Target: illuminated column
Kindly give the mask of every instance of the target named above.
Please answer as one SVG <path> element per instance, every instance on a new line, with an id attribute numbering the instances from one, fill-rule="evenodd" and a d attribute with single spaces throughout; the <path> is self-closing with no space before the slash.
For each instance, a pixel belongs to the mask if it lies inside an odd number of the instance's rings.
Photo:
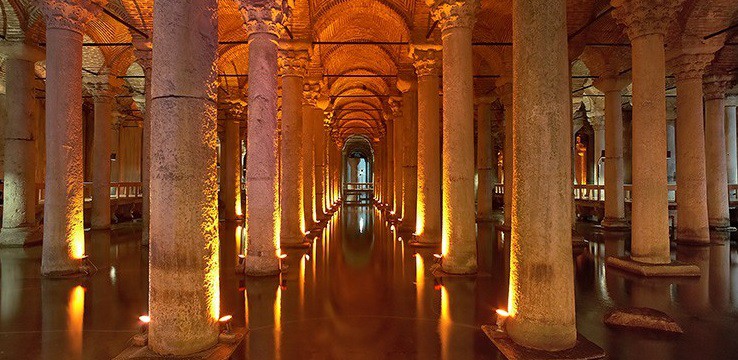
<path id="1" fill-rule="evenodd" d="M 144 72 L 144 95 L 145 99 L 143 111 L 142 145 L 141 154 L 141 177 L 143 198 L 142 199 L 142 244 L 146 246 L 149 242 L 150 232 L 150 170 L 151 146 L 151 124 L 149 106 L 151 103 L 151 84 L 152 62 L 152 51 L 151 40 L 138 35 L 137 33 L 132 35 L 133 52 L 137 62 L 142 68 Z"/>
<path id="2" fill-rule="evenodd" d="M 477 135 L 478 139 L 477 144 L 477 176 L 478 180 L 477 191 L 477 214 L 476 218 L 480 221 L 490 221 L 492 218 L 492 202 L 496 180 L 494 169 L 496 162 L 494 161 L 492 141 L 492 103 L 495 99 L 487 97 L 477 99 Z"/>
<path id="3" fill-rule="evenodd" d="M 85 24 L 89 23 L 107 2 L 103 0 L 44 0 L 40 5 L 46 19 L 46 69 L 47 73 L 46 84 L 46 171 L 42 260 L 41 273 L 46 276 L 77 274 L 83 271 L 84 243 L 83 208 L 83 178 L 82 87 L 81 77 L 82 61 L 82 41 Z"/>
<path id="4" fill-rule="evenodd" d="M 666 98 L 666 107 L 667 147 L 667 152 L 669 156 L 667 159 L 667 180 L 669 184 L 676 184 L 676 126 L 677 112 L 676 97 Z"/>
<path id="5" fill-rule="evenodd" d="M 725 142 L 726 144 L 725 125 L 725 92 L 734 84 L 731 76 L 717 76 L 713 75 L 705 78 L 704 86 L 705 98 L 705 131 L 706 155 L 706 167 L 711 170 L 707 173 L 707 204 L 709 216 L 709 224 L 711 228 L 722 230 L 730 228 L 729 201 L 728 197 Z M 735 138 L 735 130 L 732 134 Z"/>
<path id="6" fill-rule="evenodd" d="M 388 214 L 394 211 L 394 164 L 394 146 L 395 128 L 394 123 L 396 120 L 389 114 L 385 113 L 384 115 L 387 134 L 385 140 L 385 170 L 386 176 L 384 180 L 385 184 L 386 194 L 385 204 L 387 204 Z"/>
<path id="7" fill-rule="evenodd" d="M 443 50 L 443 118 L 442 207 L 442 271 L 454 274 L 470 274 L 477 272 L 475 207 L 474 196 L 474 144 L 472 140 L 474 133 L 472 40 L 472 30 L 475 19 L 475 13 L 480 3 L 476 0 L 434 0 L 430 5 L 433 18 L 438 21 L 442 36 Z"/>
<path id="8" fill-rule="evenodd" d="M 319 95 L 319 85 L 315 82 L 308 82 L 303 85 L 302 110 L 302 142 L 301 149 L 303 176 L 303 209 L 306 229 L 313 229 L 318 220 L 315 208 L 315 174 L 314 170 L 315 166 L 314 157 L 314 125 L 315 121 L 314 117 L 318 114 L 315 110 L 317 99 Z"/>
<path id="9" fill-rule="evenodd" d="M 611 0 L 616 9 L 611 13 L 620 22 L 624 24 L 632 45 L 633 112 L 632 133 L 632 223 L 631 259 L 641 263 L 654 264 L 670 264 L 670 252 L 666 166 L 665 85 L 665 60 L 664 37 L 670 22 L 681 6 L 682 1 L 650 0 Z"/>
<path id="10" fill-rule="evenodd" d="M 512 141 L 513 134 L 512 121 L 513 108 L 512 101 L 512 83 L 510 79 L 502 79 L 497 86 L 497 92 L 503 106 L 504 116 L 504 132 L 503 155 L 503 198 L 504 226 L 509 230 L 512 223 L 512 193 L 514 178 L 513 180 Z"/>
<path id="11" fill-rule="evenodd" d="M 417 206 L 416 235 L 415 240 L 419 243 L 436 244 L 441 242 L 441 195 L 440 170 L 441 166 L 440 143 L 440 120 L 439 75 L 440 46 L 430 45 L 416 45 L 411 48 L 411 53 L 418 78 L 418 119 L 417 150 Z"/>
<path id="12" fill-rule="evenodd" d="M 738 147 L 736 123 L 736 106 L 738 106 L 738 97 L 734 96 L 731 96 L 726 99 L 725 116 L 725 124 L 726 146 L 727 156 L 726 160 L 727 178 L 728 184 L 738 184 Z"/>
<path id="13" fill-rule="evenodd" d="M 402 211 L 403 207 L 403 175 L 404 153 L 403 145 L 405 140 L 404 129 L 404 120 L 402 110 L 402 99 L 398 97 L 390 99 L 390 106 L 392 111 L 392 115 L 394 119 L 392 123 L 393 127 L 393 141 L 392 145 L 393 149 L 393 183 L 394 201 L 393 210 L 395 219 L 401 219 L 403 215 Z"/>
<path id="14" fill-rule="evenodd" d="M 605 120 L 604 116 L 594 116 L 589 118 L 589 121 L 594 131 L 594 157 L 596 174 L 595 183 L 599 185 L 604 184 L 604 171 L 600 169 L 600 160 L 602 156 L 602 153 L 605 149 L 606 145 L 605 124 Z"/>
<path id="15" fill-rule="evenodd" d="M 247 0 L 240 0 L 240 10 L 244 18 L 245 28 L 248 35 L 249 61 L 248 124 L 260 124 L 249 127 L 247 144 L 248 164 L 246 172 L 246 234 L 245 274 L 250 275 L 272 275 L 280 272 L 279 249 L 281 223 L 280 218 L 279 182 L 277 114 L 277 75 L 278 71 L 277 44 L 280 35 L 284 30 L 284 24 L 291 9 L 282 2 L 257 3 Z"/>
<path id="16" fill-rule="evenodd" d="M 90 85 L 94 100 L 94 130 L 92 155 L 93 177 L 92 200 L 91 225 L 92 229 L 109 229 L 111 224 L 111 208 L 110 193 L 111 171 L 111 141 L 113 121 L 112 116 L 114 97 L 113 82 L 119 80 L 113 76 L 107 76 L 108 78 Z"/>
<path id="17" fill-rule="evenodd" d="M 625 216 L 624 183 L 623 138 L 622 97 L 622 91 L 629 82 L 625 79 L 614 77 L 602 77 L 595 82 L 595 86 L 605 94 L 605 161 L 604 165 L 605 205 L 605 215 L 601 225 L 606 229 L 628 229 L 628 224 Z"/>
<path id="18" fill-rule="evenodd" d="M 417 205 L 417 179 L 418 173 L 417 166 L 418 132 L 418 95 L 417 82 L 414 71 L 402 74 L 404 76 L 398 78 L 397 85 L 398 89 L 402 92 L 403 133 L 404 135 L 402 141 L 404 162 L 402 167 L 403 171 L 402 193 L 403 197 L 402 204 L 402 216 L 403 220 L 400 227 L 400 231 L 411 234 L 415 232 L 416 227 Z"/>
<path id="19" fill-rule="evenodd" d="M 326 196 L 325 191 L 325 135 L 324 124 L 325 116 L 323 112 L 324 108 L 316 108 L 313 118 L 314 151 L 315 177 L 315 209 L 318 221 L 324 220 L 327 216 L 325 209 Z"/>
<path id="20" fill-rule="evenodd" d="M 148 347 L 158 354 L 177 355 L 192 354 L 214 346 L 218 342 L 220 305 L 219 280 L 219 244 L 217 194 L 217 70 L 216 66 L 218 34 L 217 0 L 196 0 L 184 3 L 178 0 L 158 0 L 154 6 L 154 28 L 161 29 L 154 34 L 153 63 L 167 65 L 153 67 L 151 102 L 149 106 L 151 125 L 151 158 L 156 160 L 151 169 L 151 208 L 149 264 L 149 312 L 151 319 L 149 326 Z"/>
<path id="21" fill-rule="evenodd" d="M 571 144 L 569 128 L 571 113 L 569 67 L 566 30 L 566 0 L 513 0 L 513 29 L 515 45 L 513 49 L 513 151 L 514 181 L 512 211 L 509 312 L 506 328 L 509 335 L 516 343 L 526 347 L 552 351 L 567 349 L 575 345 L 577 337 L 575 316 L 574 283 L 571 256 L 572 237 L 571 224 Z M 531 104 L 546 104 L 546 106 L 531 106 Z"/>
<path id="22" fill-rule="evenodd" d="M 224 214 L 225 220 L 238 220 L 243 218 L 241 198 L 241 175 L 242 171 L 241 166 L 241 123 L 247 112 L 247 108 L 246 104 L 239 100 L 227 101 L 227 116 L 225 120 L 225 138 L 222 144 L 222 154 L 223 176 L 221 180 L 221 196 L 224 207 Z"/>
<path id="23" fill-rule="evenodd" d="M 381 203 L 383 197 L 381 184 L 383 176 L 384 176 L 382 172 L 383 150 L 382 143 L 383 139 L 380 135 L 379 137 L 374 139 L 373 144 L 374 154 L 372 166 L 372 172 L 373 178 L 371 179 L 374 185 L 374 197 L 375 201 Z"/>
<path id="24" fill-rule="evenodd" d="M 303 159 L 302 153 L 303 141 L 302 130 L 303 122 L 302 113 L 303 83 L 306 72 L 306 67 L 309 60 L 308 56 L 307 45 L 294 43 L 283 43 L 284 48 L 279 51 L 278 61 L 282 78 L 282 115 L 281 132 L 282 136 L 281 149 L 281 168 L 282 172 L 280 190 L 281 229 L 280 233 L 281 243 L 287 245 L 305 244 L 305 218 L 303 206 Z"/>
<path id="25" fill-rule="evenodd" d="M 18 43 L 0 46 L 0 52 L 7 57 L 5 61 L 6 86 L 5 105 L 7 110 L 3 135 L 5 160 L 3 165 L 4 181 L 2 220 L 2 230 L 0 230 L 0 246 L 21 246 L 41 240 L 40 228 L 36 221 L 36 165 L 37 116 L 34 92 L 35 62 L 43 59 L 43 53 L 38 49 Z"/>
<path id="26" fill-rule="evenodd" d="M 696 54 L 694 55 L 682 55 L 675 60 L 675 69 L 677 93 L 677 127 L 676 136 L 677 166 L 676 179 L 678 188 L 676 193 L 677 207 L 678 211 L 676 237 L 679 242 L 700 243 L 709 243 L 709 229 L 707 205 L 707 196 L 705 158 L 705 136 L 703 110 L 703 99 L 702 78 L 705 68 L 713 58 L 713 54 Z M 724 153 L 724 140 L 721 145 Z"/>

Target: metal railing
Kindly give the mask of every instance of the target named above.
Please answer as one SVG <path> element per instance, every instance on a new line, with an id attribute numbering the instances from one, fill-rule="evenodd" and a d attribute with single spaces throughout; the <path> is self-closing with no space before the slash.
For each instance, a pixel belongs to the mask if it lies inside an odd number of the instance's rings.
<path id="1" fill-rule="evenodd" d="M 110 196 L 112 200 L 132 199 L 143 198 L 142 184 L 141 182 L 115 182 L 110 184 Z M 45 183 L 36 183 L 36 198 L 37 204 L 43 204 L 45 197 Z M 92 201 L 92 182 L 83 182 L 83 192 L 85 201 Z M 4 192 L 4 184 L 0 183 L 0 193 Z M 0 197 L 0 204 L 2 204 L 2 197 Z"/>
<path id="2" fill-rule="evenodd" d="M 575 200 L 592 201 L 605 201 L 605 190 L 604 185 L 584 184 L 573 185 L 573 194 Z M 738 201 L 738 184 L 730 184 L 728 187 L 728 192 L 730 201 Z M 673 184 L 669 184 L 667 189 L 669 202 L 676 202 L 676 195 L 677 185 Z M 624 192 L 624 199 L 627 203 L 632 201 L 632 184 L 626 184 L 623 186 Z M 495 194 L 501 195 L 504 194 L 504 188 L 503 184 L 495 184 Z"/>

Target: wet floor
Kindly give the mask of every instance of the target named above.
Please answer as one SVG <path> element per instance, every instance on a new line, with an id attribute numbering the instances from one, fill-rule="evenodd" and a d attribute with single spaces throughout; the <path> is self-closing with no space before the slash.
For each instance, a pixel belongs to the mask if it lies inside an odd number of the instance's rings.
<path id="1" fill-rule="evenodd" d="M 480 275 L 473 277 L 456 277 L 437 280 L 428 271 L 438 250 L 410 248 L 389 229 L 378 212 L 369 207 L 347 206 L 340 210 L 310 250 L 286 250 L 288 270 L 281 278 L 246 279 L 235 274 L 236 250 L 240 245 L 240 226 L 229 224 L 221 225 L 221 314 L 233 314 L 235 326 L 247 326 L 250 330 L 239 358 L 258 359 L 503 359 L 479 327 L 493 322 L 494 309 L 505 306 L 507 295 L 505 254 L 507 239 L 490 224 L 479 224 Z M 698 264 L 703 271 L 700 279 L 670 281 L 637 278 L 605 268 L 604 257 L 626 253 L 628 237 L 598 233 L 584 223 L 578 229 L 591 242 L 573 255 L 576 277 L 578 331 L 605 349 L 611 359 L 738 359 L 738 274 L 738 252 L 727 243 L 704 248 L 694 247 L 675 248 L 674 255 L 677 259 Z M 99 272 L 87 279 L 61 280 L 40 280 L 40 248 L 0 249 L 0 359 L 108 359 L 118 354 L 137 330 L 137 317 L 147 311 L 147 251 L 139 245 L 140 231 L 134 224 L 108 232 L 88 232 L 87 249 Z M 686 332 L 679 337 L 669 337 L 609 329 L 602 324 L 602 316 L 615 307 L 648 306 L 672 315 Z"/>

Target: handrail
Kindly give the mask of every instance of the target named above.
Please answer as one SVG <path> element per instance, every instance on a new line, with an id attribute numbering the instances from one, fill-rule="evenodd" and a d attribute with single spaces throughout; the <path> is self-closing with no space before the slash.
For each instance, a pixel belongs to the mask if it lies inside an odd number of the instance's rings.
<path id="1" fill-rule="evenodd" d="M 599 201 L 605 201 L 605 189 L 604 185 L 594 184 L 575 184 L 573 187 L 574 200 Z M 730 184 L 728 188 L 729 201 L 738 201 L 738 184 Z M 677 184 L 669 184 L 667 188 L 669 202 L 675 202 L 676 198 Z M 632 201 L 632 184 L 624 184 L 623 188 L 624 192 L 624 199 L 627 203 Z M 504 194 L 504 184 L 496 184 L 494 188 L 495 194 L 500 195 Z"/>
<path id="2" fill-rule="evenodd" d="M 143 197 L 142 182 L 110 182 L 110 193 L 111 199 L 118 199 L 141 198 Z M 45 195 L 45 183 L 36 183 L 36 199 L 38 204 L 44 203 Z M 83 192 L 85 201 L 91 201 L 92 197 L 92 182 L 83 182 Z M 0 184 L 1 187 L 4 184 Z"/>

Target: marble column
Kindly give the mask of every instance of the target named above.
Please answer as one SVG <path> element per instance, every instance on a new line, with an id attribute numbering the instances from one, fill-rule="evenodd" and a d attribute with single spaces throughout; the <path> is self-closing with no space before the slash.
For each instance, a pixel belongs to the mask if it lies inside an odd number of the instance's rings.
<path id="1" fill-rule="evenodd" d="M 418 99 L 417 168 L 417 195 L 415 241 L 421 244 L 436 244 L 441 242 L 441 190 L 440 173 L 441 169 L 440 138 L 440 117 L 439 74 L 441 47 L 436 45 L 416 45 L 410 48 L 418 80 L 418 87 L 417 91 Z"/>
<path id="2" fill-rule="evenodd" d="M 667 151 L 668 155 L 667 162 L 667 180 L 669 184 L 676 184 L 676 160 L 677 156 L 676 151 L 676 119 L 677 121 L 676 97 L 667 98 L 666 102 L 667 106 L 666 111 L 666 122 L 667 144 Z"/>
<path id="3" fill-rule="evenodd" d="M 249 62 L 248 123 L 255 126 L 249 126 L 247 146 L 248 162 L 246 173 L 246 237 L 245 274 L 258 276 L 276 274 L 280 272 L 280 231 L 281 227 L 279 189 L 279 158 L 277 120 L 277 102 L 278 76 L 277 42 L 284 29 L 284 24 L 291 10 L 284 2 L 257 3 L 247 0 L 240 0 L 240 7 L 248 36 Z"/>
<path id="4" fill-rule="evenodd" d="M 303 139 L 303 123 L 302 112 L 303 84 L 309 57 L 306 44 L 290 43 L 284 42 L 279 53 L 278 62 L 282 80 L 282 115 L 281 132 L 282 136 L 281 149 L 281 168 L 280 201 L 281 219 L 280 242 L 285 245 L 309 245 L 305 240 L 305 218 L 303 206 L 303 159 L 302 155 Z"/>
<path id="5" fill-rule="evenodd" d="M 738 105 L 738 97 L 734 96 L 726 97 L 725 116 L 725 121 L 726 149 L 727 154 L 726 159 L 727 178 L 728 184 L 738 184 L 738 146 L 736 120 L 736 108 Z"/>
<path id="6" fill-rule="evenodd" d="M 387 214 L 390 215 L 394 210 L 394 184 L 395 180 L 394 165 L 394 145 L 395 129 L 394 122 L 398 120 L 393 118 L 391 114 L 384 113 L 386 130 L 385 145 L 385 170 L 386 176 L 384 180 L 386 192 L 387 194 L 385 202 L 387 206 Z"/>
<path id="7" fill-rule="evenodd" d="M 393 125 L 393 174 L 394 172 L 393 181 L 394 202 L 392 212 L 395 219 L 402 219 L 403 215 L 403 176 L 404 152 L 403 145 L 405 141 L 404 128 L 404 124 L 406 120 L 403 115 L 403 106 L 402 98 L 398 97 L 390 98 L 390 105 L 394 119 L 392 123 Z"/>
<path id="8" fill-rule="evenodd" d="M 91 229 L 109 229 L 111 224 L 111 202 L 110 198 L 111 168 L 111 142 L 113 121 L 114 91 L 113 83 L 119 80 L 113 76 L 107 76 L 109 79 L 103 79 L 99 82 L 90 85 L 94 100 L 94 128 L 92 156 L 93 178 L 91 224 Z"/>
<path id="9" fill-rule="evenodd" d="M 632 51 L 633 107 L 632 136 L 632 223 L 631 259 L 639 263 L 654 264 L 667 264 L 671 262 L 670 251 L 666 167 L 665 84 L 665 58 L 664 37 L 670 21 L 681 7 L 682 0 L 671 1 L 661 0 L 611 0 L 616 9 L 612 13 L 615 19 L 626 26 L 626 32 L 631 40 Z"/>
<path id="10" fill-rule="evenodd" d="M 315 173 L 314 150 L 315 146 L 314 141 L 314 133 L 315 121 L 314 117 L 319 114 L 315 110 L 317 99 L 319 95 L 319 84 L 316 82 L 308 82 L 303 85 L 302 110 L 302 133 L 303 141 L 301 149 L 303 176 L 303 208 L 305 225 L 307 230 L 313 229 L 316 225 L 318 219 L 315 207 Z"/>
<path id="11" fill-rule="evenodd" d="M 477 200 L 477 212 L 476 217 L 478 221 L 490 221 L 492 218 L 492 202 L 496 180 L 494 172 L 495 161 L 494 161 L 492 141 L 492 106 L 493 98 L 479 98 L 477 101 L 477 152 L 477 174 L 478 182 L 476 198 Z"/>
<path id="12" fill-rule="evenodd" d="M 513 151 L 514 181 L 512 211 L 509 312 L 506 329 L 511 339 L 522 346 L 549 351 L 568 349 L 575 345 L 577 338 L 575 312 L 573 268 L 571 258 L 572 229 L 571 224 L 571 145 L 569 126 L 571 115 L 570 84 L 566 29 L 566 0 L 513 0 L 513 31 L 516 45 L 513 49 Z M 543 103 L 547 106 L 530 106 Z"/>
<path id="13" fill-rule="evenodd" d="M 144 100 L 142 129 L 141 156 L 141 177 L 143 198 L 142 199 L 142 245 L 148 245 L 150 236 L 150 194 L 151 132 L 151 127 L 150 112 L 147 108 L 151 102 L 152 47 L 150 38 L 146 38 L 137 34 L 132 34 L 132 42 L 137 63 L 141 66 L 144 72 Z"/>
<path id="14" fill-rule="evenodd" d="M 225 138 L 221 145 L 222 151 L 222 168 L 221 191 L 221 198 L 224 208 L 224 217 L 226 221 L 239 220 L 243 218 L 243 213 L 241 197 L 241 176 L 242 172 L 241 163 L 241 123 L 246 116 L 247 111 L 247 107 L 245 103 L 239 100 L 234 100 L 227 102 L 228 108 L 226 113 L 224 137 Z"/>
<path id="15" fill-rule="evenodd" d="M 712 75 L 705 78 L 704 82 L 705 102 L 705 121 L 706 167 L 711 170 L 707 173 L 706 185 L 707 189 L 706 194 L 709 219 L 709 226 L 714 229 L 723 230 L 731 227 L 729 209 L 727 170 L 725 145 L 726 141 L 725 128 L 725 91 L 734 85 L 732 76 L 725 76 Z"/>
<path id="16" fill-rule="evenodd" d="M 403 172 L 402 193 L 403 197 L 402 204 L 402 222 L 400 227 L 400 231 L 405 233 L 414 234 L 416 227 L 417 207 L 417 177 L 418 171 L 417 166 L 418 132 L 418 95 L 417 80 L 412 69 L 409 74 L 405 73 L 398 78 L 397 85 L 398 89 L 402 92 L 403 135 Z"/>
<path id="17" fill-rule="evenodd" d="M 85 25 L 90 22 L 107 2 L 103 0 L 74 0 L 64 1 L 46 0 L 39 4 L 46 20 L 46 72 L 46 149 L 47 153 L 45 191 L 43 240 L 41 273 L 45 276 L 63 276 L 84 273 L 85 246 L 84 241 L 83 208 L 84 195 L 83 184 L 82 89 L 82 42 Z"/>
<path id="18" fill-rule="evenodd" d="M 154 33 L 153 63 L 168 65 L 153 67 L 151 101 L 149 105 L 151 128 L 151 158 L 156 160 L 150 171 L 150 191 L 149 313 L 152 320 L 149 325 L 148 347 L 159 355 L 188 355 L 210 348 L 218 342 L 220 305 L 219 280 L 219 243 L 217 193 L 217 67 L 218 29 L 217 0 L 195 0 L 184 3 L 178 0 L 158 0 L 154 6 L 154 27 L 161 30 Z"/>
<path id="19" fill-rule="evenodd" d="M 0 246 L 22 246 L 41 241 L 41 232 L 36 220 L 36 190 L 37 114 L 34 95 L 35 62 L 43 59 L 43 52 L 36 48 L 18 43 L 0 45 L 0 52 L 6 56 L 5 64 L 6 84 L 5 107 L 7 111 L 4 126 L 4 161 L 2 170 L 4 182 L 2 218 L 2 230 L 0 230 Z"/>
<path id="20" fill-rule="evenodd" d="M 712 54 L 682 55 L 674 61 L 677 92 L 677 128 L 676 137 L 677 165 L 676 179 L 678 188 L 676 193 L 677 207 L 677 219 L 676 240 L 680 242 L 704 244 L 709 242 L 709 229 L 707 205 L 707 193 L 705 159 L 705 136 L 703 110 L 703 100 L 702 77 L 705 68 L 713 58 Z M 723 141 L 720 148 L 725 147 Z"/>
<path id="21" fill-rule="evenodd" d="M 315 177 L 315 208 L 318 220 L 321 221 L 327 218 L 325 203 L 326 203 L 325 182 L 325 170 L 326 166 L 325 161 L 325 149 L 326 143 L 325 136 L 324 123 L 325 117 L 323 109 L 317 108 L 313 118 L 314 151 Z"/>
<path id="22" fill-rule="evenodd" d="M 602 153 L 605 149 L 606 145 L 605 124 L 604 116 L 594 116 L 588 119 L 594 131 L 594 146 L 595 178 L 595 183 L 602 186 L 604 183 L 604 164 L 600 161 L 602 158 Z"/>
<path id="23" fill-rule="evenodd" d="M 625 215 L 624 182 L 623 137 L 622 90 L 627 86 L 628 80 L 612 76 L 610 77 L 602 77 L 596 81 L 594 85 L 605 94 L 605 161 L 604 166 L 605 204 L 605 212 L 602 226 L 606 229 L 612 230 L 627 229 L 628 225 Z"/>
<path id="24" fill-rule="evenodd" d="M 474 145 L 473 140 L 474 130 L 472 41 L 472 31 L 479 2 L 475 0 L 437 0 L 429 2 L 433 19 L 437 21 L 441 32 L 443 47 L 443 109 L 442 216 L 442 256 L 441 267 L 444 272 L 455 274 L 471 274 L 477 272 L 476 233 L 474 191 Z"/>
<path id="25" fill-rule="evenodd" d="M 513 125 L 513 110 L 512 83 L 511 79 L 501 79 L 497 86 L 497 93 L 503 106 L 504 117 L 503 164 L 503 196 L 504 228 L 510 229 L 512 222 L 512 192 L 514 179 L 513 178 L 512 144 L 513 132 L 512 123 Z"/>

